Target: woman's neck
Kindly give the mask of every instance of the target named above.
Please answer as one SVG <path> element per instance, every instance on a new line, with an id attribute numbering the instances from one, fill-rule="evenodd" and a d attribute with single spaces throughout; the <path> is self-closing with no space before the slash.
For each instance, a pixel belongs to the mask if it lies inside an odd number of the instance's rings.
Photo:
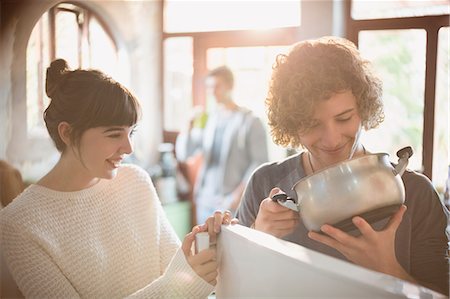
<path id="1" fill-rule="evenodd" d="M 37 184 L 56 191 L 69 192 L 79 191 L 90 187 L 98 183 L 101 179 L 90 176 L 87 169 L 83 166 L 79 160 L 74 161 L 69 157 L 62 155 L 60 159 L 54 167 L 42 178 L 37 183 Z"/>

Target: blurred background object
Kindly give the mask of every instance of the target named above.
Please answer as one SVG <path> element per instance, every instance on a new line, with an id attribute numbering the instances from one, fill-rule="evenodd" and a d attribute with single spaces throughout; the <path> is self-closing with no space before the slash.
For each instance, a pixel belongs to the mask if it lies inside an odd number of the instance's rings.
<path id="1" fill-rule="evenodd" d="M 19 171 L 11 165 L 6 162 L 7 161 L 0 160 L 0 198 L 1 208 L 5 207 L 12 202 L 14 198 L 20 194 L 24 189 L 24 184 L 22 180 L 22 177 Z"/>

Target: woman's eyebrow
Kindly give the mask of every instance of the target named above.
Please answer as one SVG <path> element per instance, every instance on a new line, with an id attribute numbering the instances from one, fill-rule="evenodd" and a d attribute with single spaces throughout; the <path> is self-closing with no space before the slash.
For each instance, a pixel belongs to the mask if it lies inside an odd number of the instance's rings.
<path id="1" fill-rule="evenodd" d="M 107 133 L 119 131 L 124 131 L 124 128 L 120 127 L 111 127 L 107 128 L 107 129 L 103 131 L 103 133 Z"/>

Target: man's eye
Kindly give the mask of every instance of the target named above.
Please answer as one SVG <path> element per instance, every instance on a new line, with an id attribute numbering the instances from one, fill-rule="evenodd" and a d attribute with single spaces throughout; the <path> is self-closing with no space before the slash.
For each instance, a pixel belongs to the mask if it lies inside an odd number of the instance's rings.
<path id="1" fill-rule="evenodd" d="M 350 120 L 352 117 L 350 116 L 351 117 L 337 119 L 337 121 L 341 122 L 345 122 Z"/>

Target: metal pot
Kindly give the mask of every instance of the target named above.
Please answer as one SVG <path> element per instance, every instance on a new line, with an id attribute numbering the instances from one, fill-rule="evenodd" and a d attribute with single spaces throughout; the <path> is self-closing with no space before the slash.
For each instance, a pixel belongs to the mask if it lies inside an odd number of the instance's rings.
<path id="1" fill-rule="evenodd" d="M 394 168 L 389 161 L 389 155 L 384 153 L 368 154 L 351 160 L 347 160 L 320 171 L 299 181 L 293 186 L 298 198 L 298 203 L 284 194 L 277 194 L 271 198 L 282 205 L 300 213 L 307 230 L 320 231 L 321 225 L 330 224 L 347 232 L 355 229 L 351 219 L 355 216 L 359 215 L 371 223 L 392 215 L 405 200 L 405 190 L 401 177 L 406 168 L 409 159 L 413 152 L 411 147 L 406 147 L 396 153 L 399 158 L 398 165 Z"/>

